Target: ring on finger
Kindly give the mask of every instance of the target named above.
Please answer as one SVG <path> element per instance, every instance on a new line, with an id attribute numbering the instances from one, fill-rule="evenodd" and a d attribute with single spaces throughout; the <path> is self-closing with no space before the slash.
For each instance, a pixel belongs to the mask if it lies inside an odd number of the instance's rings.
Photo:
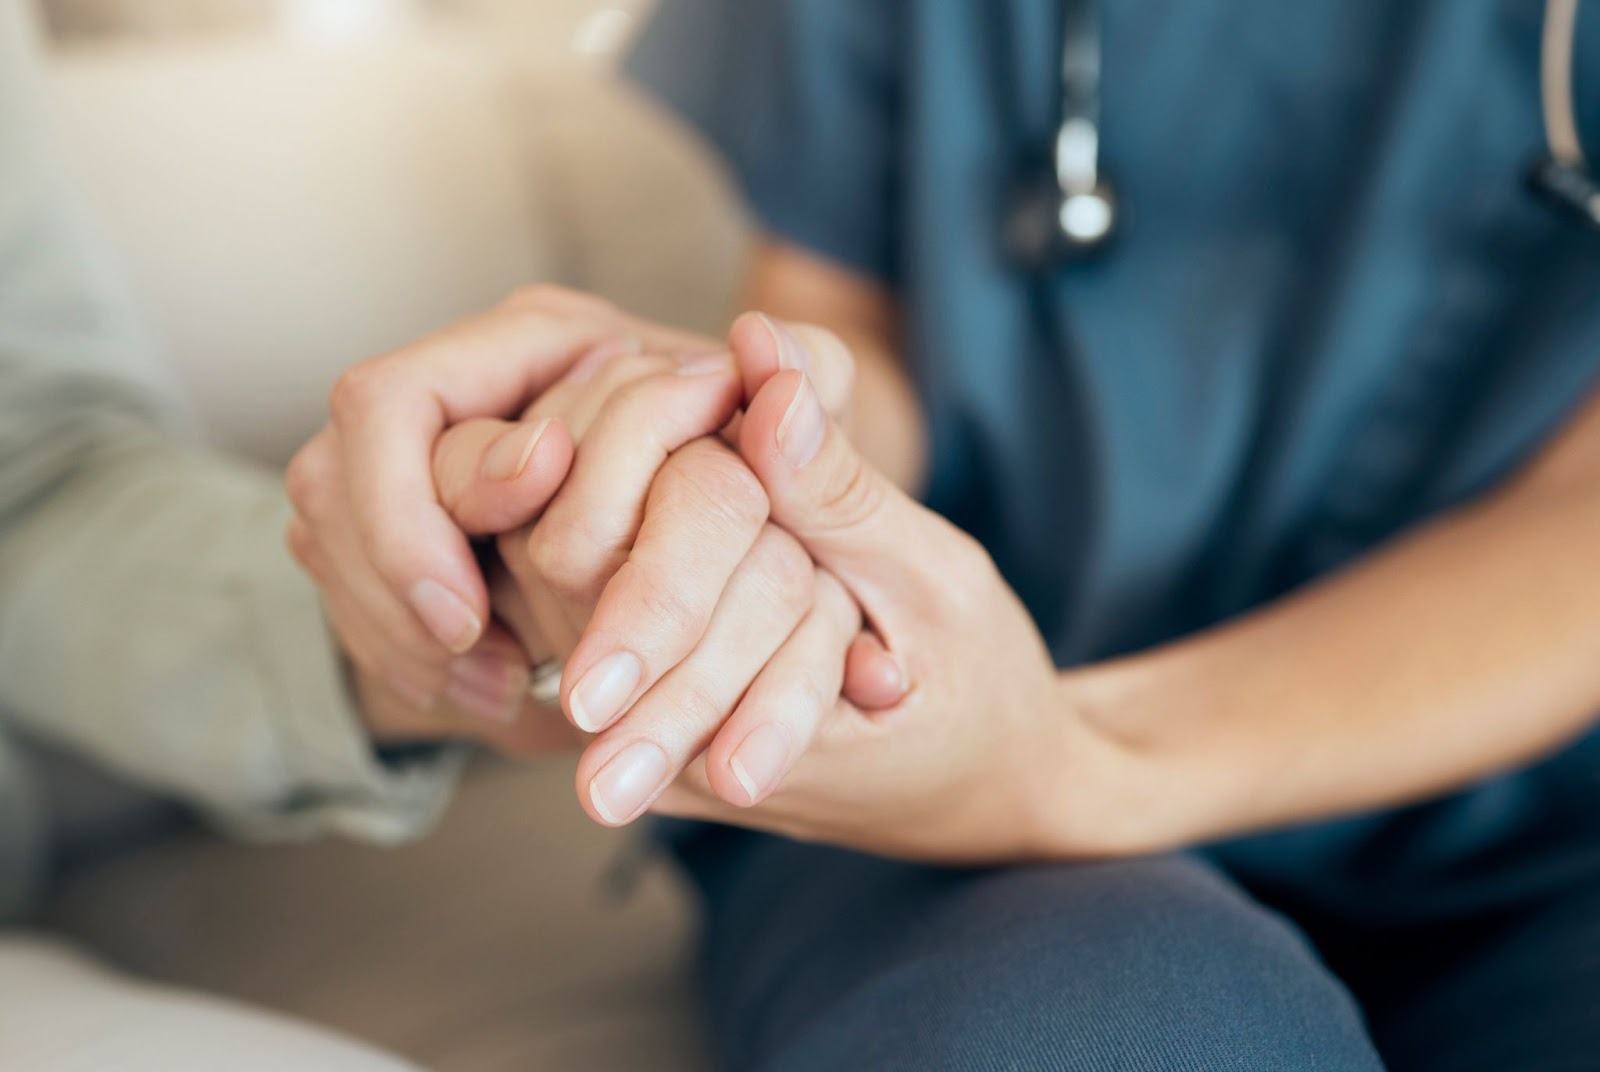
<path id="1" fill-rule="evenodd" d="M 553 658 L 539 662 L 532 667 L 530 673 L 529 694 L 535 703 L 545 708 L 558 708 L 560 704 L 561 681 L 565 665 L 562 660 Z"/>

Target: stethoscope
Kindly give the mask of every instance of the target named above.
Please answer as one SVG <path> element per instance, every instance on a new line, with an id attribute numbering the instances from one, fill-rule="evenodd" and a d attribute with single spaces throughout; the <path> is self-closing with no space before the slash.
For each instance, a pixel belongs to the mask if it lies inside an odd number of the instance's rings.
<path id="1" fill-rule="evenodd" d="M 1547 153 L 1530 174 L 1530 184 L 1537 193 L 1600 230 L 1600 184 L 1589 169 L 1578 132 L 1574 92 L 1575 40 L 1580 0 L 1547 0 L 1541 50 L 1541 91 Z"/>
<path id="2" fill-rule="evenodd" d="M 1103 250 L 1117 231 L 1120 211 L 1115 186 L 1102 169 L 1100 147 L 1101 36 L 1096 0 L 1066 0 L 1063 16 L 1063 41 L 1060 65 L 1061 116 L 1053 144 L 1052 173 L 1024 185 L 1014 199 L 1005 224 L 1005 241 L 1012 258 L 1024 267 L 1038 272 Z M 1529 175 L 1532 188 L 1546 199 L 1600 230 L 1600 183 L 1589 170 L 1577 129 L 1573 82 L 1579 0 L 1546 0 L 1541 49 L 1541 103 L 1548 150 Z"/>

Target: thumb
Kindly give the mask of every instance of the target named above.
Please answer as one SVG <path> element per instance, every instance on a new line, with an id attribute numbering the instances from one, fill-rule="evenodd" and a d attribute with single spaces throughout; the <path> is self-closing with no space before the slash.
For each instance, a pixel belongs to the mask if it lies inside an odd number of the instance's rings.
<path id="1" fill-rule="evenodd" d="M 773 376 L 752 400 L 740 431 L 740 453 L 764 485 L 770 501 L 772 520 L 798 538 L 819 565 L 829 570 L 847 587 L 892 649 L 896 635 L 939 605 L 943 569 L 965 559 L 967 538 L 945 520 L 915 502 L 863 458 L 824 409 L 807 376 L 788 369 Z"/>
<path id="2" fill-rule="evenodd" d="M 433 475 L 439 500 L 458 526 L 469 536 L 498 534 L 516 529 L 536 519 L 565 479 L 575 453 L 570 434 L 561 422 L 550 418 L 512 422 L 482 418 L 464 421 L 447 429 L 437 440 L 433 455 Z"/>
<path id="3" fill-rule="evenodd" d="M 880 640 L 870 632 L 861 632 L 855 639 L 847 651 L 842 693 L 847 701 L 863 712 L 874 712 L 895 707 L 906 697 L 909 687 L 908 675 L 900 660 L 885 648 Z"/>
<path id="4" fill-rule="evenodd" d="M 824 409 L 835 418 L 842 415 L 852 396 L 855 377 L 855 362 L 850 350 L 832 331 L 814 325 L 781 321 L 762 313 L 745 313 L 735 320 L 729 331 L 729 346 L 735 356 L 744 386 L 746 400 L 751 400 L 773 375 L 782 370 L 797 370 L 806 374 L 816 389 Z"/>

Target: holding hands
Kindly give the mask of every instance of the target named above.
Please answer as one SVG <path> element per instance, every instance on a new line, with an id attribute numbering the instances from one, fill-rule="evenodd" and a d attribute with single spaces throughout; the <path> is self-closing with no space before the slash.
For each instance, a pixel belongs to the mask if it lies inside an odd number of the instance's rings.
<path id="1" fill-rule="evenodd" d="M 358 368 L 334 391 L 334 422 L 297 457 L 288 482 L 299 513 L 289 538 L 296 555 L 323 587 L 373 733 L 380 738 L 469 737 L 518 754 L 587 742 L 578 768 L 578 797 L 595 820 L 619 826 L 650 810 L 717 819 L 899 855 L 962 861 L 1118 850 L 1116 823 L 1075 824 L 1047 786 L 1071 786 L 1075 798 L 1133 780 L 1130 754 L 1078 712 L 1028 615 L 977 543 L 904 495 L 857 453 L 834 418 L 850 400 L 851 356 L 827 333 L 747 315 L 733 326 L 729 347 L 634 320 L 589 297 L 538 289 L 432 340 Z M 527 697 L 529 664 L 564 659 L 558 713 Z M 486 586 L 466 539 L 493 537 Z M 1037 772 L 1040 756 L 1075 756 L 1072 766 Z"/>
<path id="2" fill-rule="evenodd" d="M 322 587 L 369 726 L 379 740 L 468 738 L 517 755 L 571 746 L 595 732 L 580 769 L 580 798 L 594 819 L 615 825 L 632 820 L 718 733 L 720 763 L 700 767 L 731 801 L 747 805 L 770 789 L 837 696 L 853 641 L 865 657 L 852 660 L 864 703 L 898 685 L 901 672 L 868 641 L 857 641 L 860 615 L 833 578 L 821 576 L 795 540 L 767 521 L 767 496 L 732 447 L 717 437 L 742 400 L 741 382 L 729 352 L 704 339 L 634 321 L 599 301 L 561 290 L 535 289 L 431 339 L 353 369 L 334 390 L 334 420 L 296 457 L 287 480 L 298 515 L 288 535 L 292 551 Z M 528 666 L 548 658 L 565 659 L 561 713 L 538 707 L 528 696 Z M 467 537 L 494 537 L 488 560 L 497 595 L 493 607 Z M 838 401 L 849 395 L 848 357 L 842 351 L 821 377 Z M 812 667 L 831 666 L 831 695 L 820 696 Z M 762 712 L 771 712 L 788 740 L 774 746 Z"/>

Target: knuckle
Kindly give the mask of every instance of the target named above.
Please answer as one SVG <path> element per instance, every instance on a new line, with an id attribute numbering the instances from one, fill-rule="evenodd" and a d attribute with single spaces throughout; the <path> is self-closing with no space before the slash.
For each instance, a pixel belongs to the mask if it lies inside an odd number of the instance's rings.
<path id="1" fill-rule="evenodd" d="M 847 533 L 865 524 L 883 509 L 887 493 L 884 483 L 853 450 L 841 456 L 824 482 L 816 503 L 815 515 L 830 529 Z"/>
<path id="2" fill-rule="evenodd" d="M 413 548 L 404 541 L 387 540 L 373 533 L 365 533 L 362 537 L 362 547 L 368 560 L 381 576 L 398 591 L 408 588 L 411 581 L 425 572 L 425 566 Z"/>
<path id="3" fill-rule="evenodd" d="M 607 378 L 613 387 L 607 406 L 630 420 L 636 420 L 661 409 L 661 397 L 668 382 L 664 376 L 656 375 L 662 370 L 664 359 L 658 356 L 624 353 L 611 357 L 606 367 Z"/>
<path id="4" fill-rule="evenodd" d="M 559 596 L 570 601 L 581 600 L 597 581 L 598 566 L 595 551 L 598 543 L 573 524 L 541 524 L 535 527 L 527 542 L 526 563 L 538 580 Z"/>
<path id="5" fill-rule="evenodd" d="M 682 586 L 653 572 L 639 568 L 637 562 L 628 562 L 619 570 L 618 577 L 632 592 L 632 608 L 641 620 L 652 623 L 657 633 L 676 637 L 697 639 L 704 631 L 709 621 L 711 608 L 700 604 L 686 594 Z"/>
<path id="6" fill-rule="evenodd" d="M 801 611 L 811 606 L 816 590 L 816 569 L 808 554 L 795 538 L 775 526 L 768 525 L 763 531 L 758 547 L 760 576 L 769 598 L 773 604 L 791 611 Z"/>
<path id="7" fill-rule="evenodd" d="M 989 553 L 978 540 L 962 530 L 950 526 L 948 533 L 948 544 L 941 557 L 944 565 L 946 582 L 944 589 L 953 606 L 959 611 L 973 612 L 995 588 L 998 575 L 998 569 Z"/>
<path id="8" fill-rule="evenodd" d="M 336 379 L 329 396 L 329 409 L 336 422 L 347 422 L 371 411 L 388 389 L 391 377 L 388 364 L 383 358 L 373 358 L 359 363 L 349 368 Z"/>
<path id="9" fill-rule="evenodd" d="M 291 460 L 284 473 L 284 487 L 288 498 L 295 511 L 306 517 L 318 512 L 331 471 L 326 440 L 319 435 L 299 450 Z"/>
<path id="10" fill-rule="evenodd" d="M 791 694 L 790 711 L 800 712 L 795 728 L 797 732 L 804 730 L 803 739 L 808 739 L 811 731 L 819 724 L 825 713 L 832 709 L 838 698 L 838 688 L 828 688 L 815 669 L 809 669 L 797 678 Z"/>
<path id="11" fill-rule="evenodd" d="M 679 722 L 684 736 L 689 739 L 695 753 L 710 743 L 706 738 L 708 731 L 720 726 L 730 712 L 709 682 L 698 679 L 682 681 L 674 691 L 673 702 L 673 717 Z"/>
<path id="12" fill-rule="evenodd" d="M 995 573 L 995 566 L 989 552 L 979 540 L 963 530 L 950 526 L 948 532 L 950 547 L 948 554 L 953 562 L 958 577 L 965 580 L 987 581 Z"/>
<path id="13" fill-rule="evenodd" d="M 619 315 L 618 309 L 612 302 L 593 294 L 550 282 L 538 282 L 520 286 L 514 289 L 502 303 L 503 307 L 519 310 L 579 312 L 586 311 L 598 316 L 613 317 Z"/>
<path id="14" fill-rule="evenodd" d="M 311 511 L 313 488 L 313 477 L 304 461 L 305 452 L 301 450 L 285 469 L 283 481 L 284 491 L 293 510 L 300 515 L 308 515 Z"/>
<path id="15" fill-rule="evenodd" d="M 728 526 L 740 529 L 753 529 L 765 522 L 770 514 L 770 501 L 762 484 L 741 458 L 718 443 L 699 439 L 674 453 L 664 466 L 660 479 L 667 481 L 666 493 L 693 501 L 695 513 L 705 516 L 707 511 Z"/>
<path id="16" fill-rule="evenodd" d="M 662 396 L 669 383 L 662 374 L 671 367 L 671 359 L 660 355 L 640 352 L 619 352 L 608 357 L 594 381 L 594 389 L 606 395 L 606 408 L 618 419 L 631 423 L 642 421 L 662 409 Z"/>
<path id="17" fill-rule="evenodd" d="M 746 701 L 760 720 L 778 723 L 789 729 L 794 736 L 794 743 L 802 747 L 809 743 L 826 712 L 832 709 L 837 698 L 837 688 L 830 693 L 825 671 L 818 668 L 796 668 L 785 675 L 779 686 Z"/>

